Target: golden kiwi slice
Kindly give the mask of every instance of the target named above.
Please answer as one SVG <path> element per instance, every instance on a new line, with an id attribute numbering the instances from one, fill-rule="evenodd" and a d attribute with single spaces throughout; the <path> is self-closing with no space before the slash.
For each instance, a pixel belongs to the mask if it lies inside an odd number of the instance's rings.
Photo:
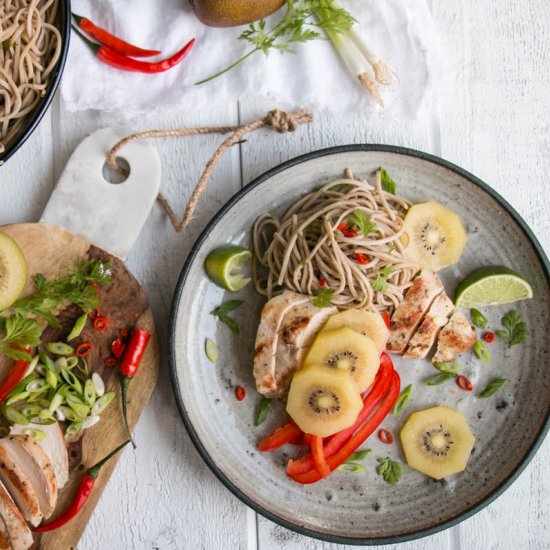
<path id="1" fill-rule="evenodd" d="M 347 373 L 341 370 L 316 365 L 312 365 L 295 372 L 290 387 L 286 410 L 291 417 L 304 432 L 324 437 L 334 434 L 352 425 L 355 421 L 363 405 L 362 400 L 353 382 Z"/>
<path id="2" fill-rule="evenodd" d="M 460 218 L 456 213 L 440 204 L 434 201 L 414 205 L 408 210 L 404 222 L 404 234 L 403 242 L 407 259 L 423 268 L 429 268 L 437 271 L 442 268 L 456 263 L 460 257 L 467 241 L 467 236 Z"/>
<path id="3" fill-rule="evenodd" d="M 27 273 L 27 265 L 23 253 L 15 241 L 6 234 L 0 232 L 0 310 L 7 308 L 15 302 L 20 295 L 26 285 Z"/>
<path id="4" fill-rule="evenodd" d="M 348 309 L 331 316 L 323 328 L 323 332 L 334 330 L 345 327 L 347 327 L 371 339 L 374 342 L 380 354 L 385 349 L 387 341 L 389 337 L 389 331 L 381 315 L 376 313 L 357 309 Z"/>
<path id="5" fill-rule="evenodd" d="M 437 406 L 411 414 L 400 432 L 400 437 L 407 463 L 411 467 L 435 479 L 440 479 L 461 472 L 465 469 L 475 442 L 475 438 L 463 414 L 456 410 L 443 406 Z"/>
<path id="6" fill-rule="evenodd" d="M 319 333 L 308 353 L 304 361 L 304 366 L 315 364 L 342 370 L 348 373 L 357 386 L 357 390 L 362 393 L 372 384 L 380 365 L 380 357 L 377 347 L 371 339 L 346 327 L 335 330 Z"/>

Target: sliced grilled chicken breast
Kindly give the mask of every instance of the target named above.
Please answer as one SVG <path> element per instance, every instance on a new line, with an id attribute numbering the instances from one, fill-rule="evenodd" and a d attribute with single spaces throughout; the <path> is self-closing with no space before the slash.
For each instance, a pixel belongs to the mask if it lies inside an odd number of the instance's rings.
<path id="1" fill-rule="evenodd" d="M 443 291 L 434 301 L 427 314 L 410 341 L 407 350 L 404 355 L 406 357 L 421 359 L 426 357 L 432 347 L 441 328 L 447 324 L 450 316 L 454 310 L 454 304 Z"/>
<path id="2" fill-rule="evenodd" d="M 41 430 L 46 433 L 46 437 L 39 443 L 52 464 L 56 478 L 57 488 L 60 489 L 68 482 L 69 476 L 69 472 L 68 455 L 63 434 L 58 423 L 56 421 L 54 424 L 46 425 L 31 424 L 27 425 L 15 425 L 11 427 L 10 434 L 24 434 L 24 430 L 28 428 Z"/>
<path id="3" fill-rule="evenodd" d="M 390 325 L 390 336 L 387 345 L 387 350 L 394 353 L 403 353 L 410 339 L 434 300 L 443 290 L 442 282 L 434 271 L 425 269 L 414 279 L 413 283 L 406 293 L 403 301 L 393 314 Z"/>
<path id="4" fill-rule="evenodd" d="M 476 340 L 476 333 L 474 327 L 461 312 L 454 313 L 449 322 L 441 331 L 438 338 L 437 351 L 432 360 L 433 363 L 437 363 L 454 360 L 456 356 L 470 349 L 474 344 Z"/>
<path id="5" fill-rule="evenodd" d="M 9 537 L 9 533 L 6 525 L 1 515 L 0 516 L 0 550 L 11 550 L 11 546 Z"/>
<path id="6" fill-rule="evenodd" d="M 33 539 L 32 534 L 26 522 L 18 508 L 3 485 L 0 481 L 0 516 L 2 519 L 9 538 L 10 546 L 7 547 L 16 550 L 27 550 L 33 543 Z"/>
<path id="7" fill-rule="evenodd" d="M 0 446 L 4 447 L 16 460 L 18 465 L 29 480 L 37 496 L 43 516 L 47 518 L 52 514 L 57 502 L 58 491 L 55 473 L 52 464 L 44 451 L 37 441 L 26 435 L 12 435 L 0 440 Z"/>
<path id="8" fill-rule="evenodd" d="M 6 449 L 5 446 L 0 446 L 0 479 L 19 508 L 25 519 L 35 527 L 42 521 L 42 514 L 38 498 L 30 481 L 24 473 L 17 463 L 17 459 L 10 450 Z"/>
<path id="9" fill-rule="evenodd" d="M 304 354 L 310 346 L 318 333 L 326 322 L 329 316 L 337 312 L 337 307 L 318 308 L 309 301 L 295 306 L 286 313 L 280 326 L 275 357 L 275 386 L 267 396 L 272 397 L 281 397 L 286 391 L 292 375 L 300 368 Z"/>
<path id="10" fill-rule="evenodd" d="M 255 342 L 255 352 L 253 372 L 258 392 L 262 394 L 267 395 L 277 391 L 277 386 L 275 357 L 280 328 L 286 313 L 295 306 L 311 301 L 311 297 L 290 291 L 286 291 L 268 301 L 263 308 Z"/>

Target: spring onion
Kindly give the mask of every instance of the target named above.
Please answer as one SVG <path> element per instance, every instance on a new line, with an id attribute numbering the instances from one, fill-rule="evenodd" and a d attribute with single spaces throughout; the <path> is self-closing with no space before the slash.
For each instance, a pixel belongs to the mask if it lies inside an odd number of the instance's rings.
<path id="1" fill-rule="evenodd" d="M 31 428 L 25 428 L 23 432 L 24 434 L 29 436 L 31 437 L 35 440 L 39 442 L 45 439 L 46 435 L 46 434 L 43 430 L 39 429 Z"/>
<path id="2" fill-rule="evenodd" d="M 98 373 L 93 373 L 91 378 L 94 384 L 97 396 L 102 397 L 105 393 L 105 386 L 103 381 L 101 377 Z"/>
<path id="3" fill-rule="evenodd" d="M 84 399 L 89 406 L 91 406 L 95 403 L 96 399 L 96 391 L 95 386 L 92 380 L 88 379 L 85 383 L 84 390 Z"/>
<path id="4" fill-rule="evenodd" d="M 82 429 L 87 429 L 91 427 L 96 424 L 100 420 L 100 416 L 96 415 L 92 415 L 87 417 L 82 424 Z"/>
<path id="5" fill-rule="evenodd" d="M 365 470 L 364 466 L 356 463 L 350 462 L 344 462 L 344 463 L 337 467 L 336 469 L 337 471 L 349 474 L 353 474 L 358 473 Z"/>
<path id="6" fill-rule="evenodd" d="M 485 362 L 489 362 L 490 360 L 490 353 L 489 351 L 483 343 L 479 340 L 477 340 L 473 346 L 473 350 L 476 356 L 480 359 Z"/>
<path id="7" fill-rule="evenodd" d="M 35 379 L 28 383 L 26 387 L 26 391 L 30 393 L 40 393 L 49 388 L 46 380 L 40 379 Z"/>
<path id="8" fill-rule="evenodd" d="M 212 363 L 216 363 L 219 357 L 219 352 L 217 346 L 214 341 L 209 338 L 205 338 L 205 353 L 207 357 Z"/>
<path id="9" fill-rule="evenodd" d="M 33 373 L 33 372 L 36 368 L 38 364 L 40 359 L 38 355 L 36 355 L 30 362 L 24 375 L 24 377 L 28 376 Z"/>
<path id="10" fill-rule="evenodd" d="M 85 313 L 77 319 L 72 329 L 67 338 L 67 341 L 70 341 L 78 337 L 82 332 L 86 324 L 87 318 L 87 313 Z"/>
<path id="11" fill-rule="evenodd" d="M 16 402 L 22 400 L 26 399 L 31 394 L 27 391 L 19 391 L 21 392 L 13 393 L 12 391 L 10 398 L 6 400 L 6 405 L 11 405 Z"/>
<path id="12" fill-rule="evenodd" d="M 97 415 L 101 413 L 111 402 L 115 396 L 115 391 L 109 391 L 99 398 L 92 407 L 91 411 L 92 415 Z"/>
<path id="13" fill-rule="evenodd" d="M 68 438 L 74 436 L 76 436 L 82 429 L 82 422 L 72 422 L 67 428 L 65 432 L 65 437 Z"/>
<path id="14" fill-rule="evenodd" d="M 52 418 L 44 419 L 39 417 L 41 416 L 37 416 L 30 419 L 31 422 L 36 424 L 45 425 L 50 425 L 55 423 L 57 421 L 56 420 Z"/>
<path id="15" fill-rule="evenodd" d="M 55 355 L 68 356 L 72 355 L 76 352 L 73 347 L 65 343 L 61 342 L 50 342 L 45 345 L 47 351 Z"/>
<path id="16" fill-rule="evenodd" d="M 39 415 L 42 409 L 39 405 L 28 405 L 20 409 L 21 415 L 22 414 L 26 417 L 31 418 L 36 416 Z"/>
<path id="17" fill-rule="evenodd" d="M 14 408 L 12 407 L 6 406 L 3 411 L 5 417 L 7 421 L 11 424 L 21 424 L 25 425 L 29 424 L 29 419 Z"/>

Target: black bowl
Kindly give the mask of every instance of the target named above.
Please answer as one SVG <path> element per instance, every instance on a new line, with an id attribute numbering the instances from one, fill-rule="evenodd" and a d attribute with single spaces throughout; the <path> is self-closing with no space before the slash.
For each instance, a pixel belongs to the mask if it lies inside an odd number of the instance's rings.
<path id="1" fill-rule="evenodd" d="M 33 113 L 28 116 L 26 125 L 19 136 L 7 146 L 4 152 L 0 154 L 0 165 L 6 162 L 27 140 L 36 128 L 46 112 L 54 96 L 59 84 L 68 53 L 71 27 L 71 7 L 70 0 L 59 0 L 59 10 L 57 16 L 57 21 L 62 39 L 62 46 L 59 60 L 53 72 L 45 95 L 36 107 Z"/>

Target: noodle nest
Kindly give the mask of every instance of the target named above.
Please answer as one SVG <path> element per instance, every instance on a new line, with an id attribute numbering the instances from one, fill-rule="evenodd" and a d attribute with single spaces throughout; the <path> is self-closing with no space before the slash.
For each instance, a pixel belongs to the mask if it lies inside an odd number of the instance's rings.
<path id="1" fill-rule="evenodd" d="M 320 289 L 330 289 L 329 295 L 331 303 L 343 309 L 356 308 L 378 311 L 396 308 L 402 301 L 405 292 L 418 270 L 418 266 L 406 260 L 402 240 L 404 216 L 411 203 L 382 189 L 379 171 L 376 176 L 374 185 L 353 178 L 351 171 L 346 171 L 344 178 L 335 180 L 308 194 L 293 204 L 280 220 L 272 214 L 263 214 L 255 222 L 252 235 L 252 244 L 254 253 L 253 278 L 257 291 L 270 298 L 286 289 L 313 296 L 319 294 Z M 368 221 L 368 234 L 364 235 L 353 221 L 358 219 Z"/>

